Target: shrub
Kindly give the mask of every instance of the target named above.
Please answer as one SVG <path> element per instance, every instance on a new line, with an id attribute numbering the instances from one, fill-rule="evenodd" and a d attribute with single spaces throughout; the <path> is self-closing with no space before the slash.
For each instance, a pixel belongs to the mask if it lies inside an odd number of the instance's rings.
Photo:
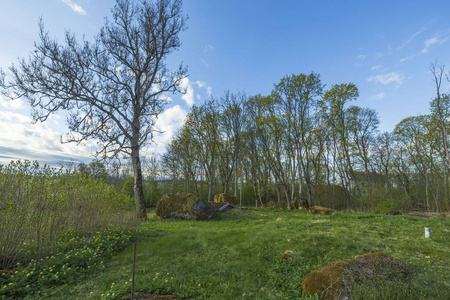
<path id="1" fill-rule="evenodd" d="M 393 212 L 398 211 L 399 208 L 397 203 L 393 200 L 391 199 L 387 199 L 377 203 L 377 204 L 374 211 L 378 214 L 386 214 L 390 212 Z"/>
<path id="2" fill-rule="evenodd" d="M 86 177 L 74 174 L 69 174 L 54 170 L 47 166 L 40 167 L 38 163 L 16 161 L 4 166 L 0 166 L 0 228 L 0 269 L 6 270 L 12 268 L 18 263 L 25 265 L 32 259 L 38 261 L 56 251 L 56 246 L 63 242 L 67 241 L 68 237 L 85 236 L 110 228 L 120 229 L 132 227 L 136 223 L 133 201 L 130 197 L 118 192 L 103 181 L 90 177 Z"/>

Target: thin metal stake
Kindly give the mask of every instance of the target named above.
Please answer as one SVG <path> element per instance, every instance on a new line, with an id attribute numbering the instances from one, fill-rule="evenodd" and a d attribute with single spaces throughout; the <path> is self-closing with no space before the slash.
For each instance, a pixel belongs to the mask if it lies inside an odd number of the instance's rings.
<path id="1" fill-rule="evenodd" d="M 136 243 L 134 243 L 133 259 L 132 276 L 131 294 L 131 300 L 134 300 L 134 296 L 135 278 L 135 271 L 136 253 Z"/>

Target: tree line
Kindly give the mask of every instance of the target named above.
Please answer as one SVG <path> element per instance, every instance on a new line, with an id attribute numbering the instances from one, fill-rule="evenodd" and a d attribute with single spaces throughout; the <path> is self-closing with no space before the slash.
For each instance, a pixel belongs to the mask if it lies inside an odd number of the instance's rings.
<path id="1" fill-rule="evenodd" d="M 256 205 L 266 205 L 271 201 L 282 204 L 289 209 L 323 204 L 341 209 L 366 209 L 404 210 L 417 209 L 441 211 L 449 209 L 449 158 L 447 146 L 447 120 L 450 116 L 450 103 L 449 96 L 440 92 L 440 85 L 445 72 L 444 67 L 434 64 L 430 66 L 437 88 L 437 95 L 430 103 L 429 114 L 409 117 L 398 123 L 392 132 L 379 132 L 378 128 L 380 121 L 377 112 L 373 109 L 352 104 L 359 96 L 358 88 L 352 83 L 336 84 L 326 90 L 318 73 L 287 75 L 278 82 L 268 96 L 258 95 L 248 97 L 242 93 L 226 92 L 220 99 L 212 98 L 202 104 L 193 106 L 182 127 L 172 140 L 161 159 L 163 176 L 171 179 L 173 188 L 201 194 L 202 185 L 208 185 L 208 192 L 203 196 L 211 201 L 215 191 L 239 195 L 240 189 L 245 189 Z"/>

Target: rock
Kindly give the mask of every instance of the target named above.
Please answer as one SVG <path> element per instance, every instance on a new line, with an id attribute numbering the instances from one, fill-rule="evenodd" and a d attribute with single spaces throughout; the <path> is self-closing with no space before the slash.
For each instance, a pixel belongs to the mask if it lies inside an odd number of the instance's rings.
<path id="1" fill-rule="evenodd" d="M 215 215 L 215 210 L 214 208 L 209 202 L 205 201 L 197 201 L 191 208 L 191 214 L 195 215 L 197 220 L 208 220 L 214 217 Z"/>
<path id="2" fill-rule="evenodd" d="M 165 295 L 149 294 L 138 292 L 134 294 L 133 300 L 165 300 L 169 299 L 174 300 L 182 300 L 182 298 L 177 297 L 173 295 Z M 118 300 L 132 300 L 131 295 L 127 295 L 127 296 L 121 298 Z"/>
<path id="3" fill-rule="evenodd" d="M 266 204 L 264 205 L 267 207 L 271 207 L 272 208 L 276 207 L 276 202 L 275 202 L 271 200 L 272 201 L 270 201 Z"/>
<path id="4" fill-rule="evenodd" d="M 236 197 L 233 196 L 225 193 L 221 193 L 214 196 L 214 202 L 218 203 L 221 202 L 226 202 L 230 203 L 234 205 L 238 205 Z"/>
<path id="5" fill-rule="evenodd" d="M 167 194 L 162 197 L 157 204 L 156 209 L 156 214 L 161 217 L 166 218 L 173 218 L 196 219 L 204 220 L 213 217 L 211 214 L 211 209 L 213 212 L 213 209 L 209 203 L 205 204 L 206 201 L 202 201 L 196 196 L 191 193 L 178 193 L 174 194 Z"/>
<path id="6" fill-rule="evenodd" d="M 286 260 L 293 260 L 294 258 L 293 251 L 290 250 L 286 250 L 282 255 L 281 257 Z"/>
<path id="7" fill-rule="evenodd" d="M 327 265 L 315 271 L 308 273 L 304 278 L 301 286 L 303 293 L 307 296 L 311 296 L 317 293 L 320 299 L 352 299 L 352 292 L 363 285 L 372 287 L 385 288 L 390 285 L 394 286 L 400 283 L 408 283 L 414 273 L 413 269 L 396 259 L 388 256 L 382 253 L 366 253 L 366 254 L 358 256 L 353 259 L 345 259 L 334 261 Z"/>
<path id="8" fill-rule="evenodd" d="M 310 208 L 309 213 L 312 214 L 325 216 L 323 215 L 330 215 L 334 213 L 335 211 L 331 209 L 319 206 L 314 206 Z"/>
<path id="9" fill-rule="evenodd" d="M 401 215 L 403 214 L 399 211 L 390 211 L 385 214 L 389 215 Z"/>

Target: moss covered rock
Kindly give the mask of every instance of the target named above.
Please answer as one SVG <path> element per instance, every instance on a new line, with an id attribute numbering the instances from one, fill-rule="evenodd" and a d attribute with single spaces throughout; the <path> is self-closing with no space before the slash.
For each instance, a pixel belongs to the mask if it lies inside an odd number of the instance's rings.
<path id="1" fill-rule="evenodd" d="M 209 202 L 205 201 L 196 201 L 191 208 L 191 213 L 195 216 L 197 220 L 208 220 L 214 217 L 216 212 L 214 208 Z"/>
<path id="2" fill-rule="evenodd" d="M 263 206 L 274 208 L 276 207 L 277 203 L 271 200 L 272 201 L 270 201 Z"/>
<path id="3" fill-rule="evenodd" d="M 182 300 L 182 298 L 177 297 L 173 295 L 165 295 L 149 294 L 138 292 L 134 294 L 133 300 L 164 300 L 168 299 L 175 300 Z M 131 295 L 126 296 L 119 299 L 121 300 L 130 300 L 132 299 Z"/>
<path id="4" fill-rule="evenodd" d="M 314 206 L 310 208 L 309 213 L 312 214 L 325 216 L 323 215 L 330 215 L 334 213 L 335 211 L 331 209 L 319 206 Z"/>
<path id="5" fill-rule="evenodd" d="M 221 193 L 214 196 L 214 202 L 217 203 L 222 202 L 226 202 L 230 203 L 234 205 L 238 205 L 236 197 L 233 196 L 225 193 Z"/>
<path id="6" fill-rule="evenodd" d="M 353 292 L 361 288 L 361 287 L 378 289 L 401 284 L 408 284 L 414 272 L 410 267 L 398 260 L 381 253 L 368 253 L 363 255 L 355 257 L 354 259 L 344 259 L 335 261 L 317 270 L 307 274 L 304 278 L 301 287 L 304 294 L 308 296 L 318 294 L 320 299 L 349 299 L 353 298 Z"/>
<path id="7" fill-rule="evenodd" d="M 199 201 L 198 197 L 191 193 L 176 193 L 174 194 L 166 194 L 161 198 L 157 204 L 156 209 L 156 214 L 161 217 L 166 218 L 170 218 L 179 217 L 189 219 L 194 219 L 195 217 L 191 212 L 192 207 L 195 203 Z"/>

